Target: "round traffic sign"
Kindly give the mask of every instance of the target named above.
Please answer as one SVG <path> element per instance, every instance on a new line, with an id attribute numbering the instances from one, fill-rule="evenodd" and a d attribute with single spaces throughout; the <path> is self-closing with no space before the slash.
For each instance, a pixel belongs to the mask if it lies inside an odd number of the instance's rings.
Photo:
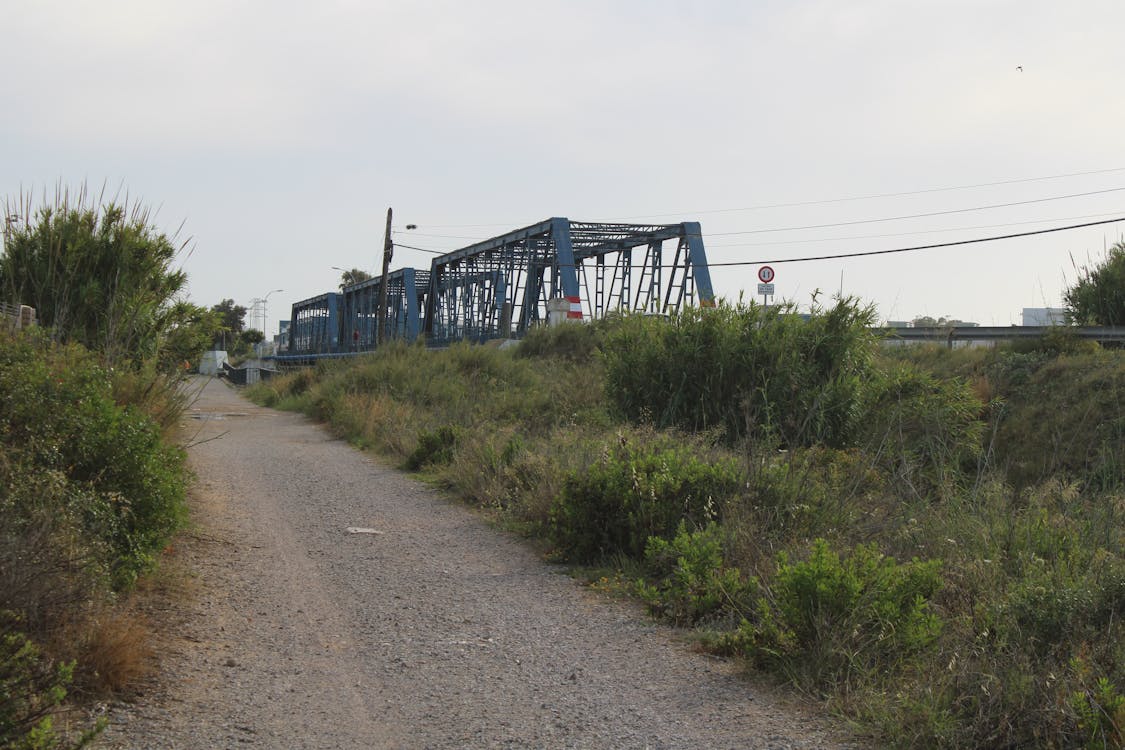
<path id="1" fill-rule="evenodd" d="M 771 266 L 761 266 L 758 272 L 758 277 L 761 282 L 767 284 L 773 281 L 775 277 L 775 273 Z"/>

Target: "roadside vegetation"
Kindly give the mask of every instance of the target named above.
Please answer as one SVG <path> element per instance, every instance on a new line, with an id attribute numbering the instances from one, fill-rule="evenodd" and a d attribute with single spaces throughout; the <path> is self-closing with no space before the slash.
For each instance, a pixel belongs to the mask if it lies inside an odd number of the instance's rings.
<path id="1" fill-rule="evenodd" d="M 1058 335 L 1029 346 L 971 350 L 886 346 L 868 331 L 874 313 L 852 298 L 815 303 L 807 320 L 789 306 L 726 305 L 664 319 L 637 315 L 534 331 L 515 348 L 458 345 L 439 351 L 396 343 L 349 363 L 327 363 L 262 383 L 249 391 L 259 403 L 304 412 L 329 423 L 338 434 L 416 471 L 540 541 L 550 557 L 580 567 L 595 586 L 640 597 L 657 617 L 697 630 L 702 643 L 818 697 L 881 745 L 905 747 L 1121 747 L 1125 735 L 1125 356 Z"/>
<path id="2" fill-rule="evenodd" d="M 131 597 L 184 519 L 188 472 L 174 433 L 188 396 L 182 388 L 182 361 L 196 358 L 213 338 L 217 318 L 180 298 L 185 277 L 171 266 L 182 247 L 155 229 L 144 209 L 89 200 L 84 190 L 72 195 L 60 190 L 53 202 L 36 207 L 30 195 L 8 204 L 0 271 L 0 303 L 36 306 L 40 327 L 20 331 L 0 317 L 0 748 L 43 749 L 85 745 L 102 726 L 81 709 L 83 702 L 133 688 L 149 668 L 149 633 Z"/>

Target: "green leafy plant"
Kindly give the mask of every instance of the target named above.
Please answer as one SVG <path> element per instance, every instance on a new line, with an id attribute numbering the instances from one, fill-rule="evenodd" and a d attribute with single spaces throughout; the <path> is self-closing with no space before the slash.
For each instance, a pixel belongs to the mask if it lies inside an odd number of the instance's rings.
<path id="1" fill-rule="evenodd" d="M 1007 387 L 996 435 L 996 456 L 1009 481 L 1018 487 L 1027 487 L 1052 477 L 1077 480 L 1104 489 L 1120 488 L 1125 482 L 1125 366 L 1117 352 L 1105 351 L 1096 353 L 1047 357 L 1016 387 Z"/>
<path id="2" fill-rule="evenodd" d="M 651 536 L 645 548 L 645 578 L 637 582 L 637 592 L 653 613 L 678 625 L 689 626 L 724 618 L 743 618 L 751 611 L 757 590 L 757 580 L 744 578 L 737 568 L 727 566 L 723 559 L 722 528 L 713 521 L 700 530 L 689 531 L 683 522 L 671 541 Z"/>
<path id="3" fill-rule="evenodd" d="M 75 736 L 57 733 L 54 724 L 54 714 L 60 707 L 74 678 L 75 663 L 53 663 L 34 642 L 18 629 L 19 619 L 15 613 L 4 611 L 0 613 L 0 747 L 16 750 L 76 750 L 88 744 L 107 725 L 103 718 Z"/>
<path id="4" fill-rule="evenodd" d="M 874 518 L 882 496 L 887 492 L 887 480 L 873 457 L 857 449 L 840 450 L 813 446 L 780 453 L 772 452 L 752 456 L 753 469 L 749 474 L 741 500 L 731 511 L 753 529 L 752 537 L 743 544 L 745 556 L 757 560 L 756 550 L 767 549 L 766 557 L 772 557 L 778 543 L 787 543 L 846 529 L 857 529 Z"/>
<path id="5" fill-rule="evenodd" d="M 0 301 L 34 306 L 40 325 L 48 327 L 58 341 L 80 343 L 99 354 L 108 362 L 115 365 L 162 359 L 170 342 L 180 349 L 170 361 L 176 362 L 183 352 L 182 328 L 199 323 L 192 320 L 196 312 L 177 307 L 178 297 L 185 290 L 188 276 L 181 270 L 173 270 L 174 261 L 187 245 L 157 230 L 146 207 L 91 198 L 84 186 L 74 193 L 60 188 L 51 201 L 36 208 L 30 193 L 7 203 L 3 251 L 0 255 Z"/>
<path id="6" fill-rule="evenodd" d="M 608 397 L 623 417 L 635 422 L 651 421 L 657 426 L 693 431 L 722 428 L 732 441 L 745 436 L 776 437 L 789 447 L 819 443 L 837 447 L 847 444 L 856 416 L 863 379 L 877 342 L 869 328 L 875 312 L 846 297 L 826 308 L 814 300 L 809 316 L 798 315 L 795 306 L 720 305 L 714 309 L 690 308 L 669 320 L 629 315 L 607 331 L 604 346 Z"/>
<path id="7" fill-rule="evenodd" d="M 1081 278 L 1064 293 L 1068 317 L 1075 323 L 1082 325 L 1125 326 L 1125 242 L 1117 242 L 1110 248 L 1104 261 L 1093 268 L 1084 267 L 1080 270 Z"/>
<path id="8" fill-rule="evenodd" d="M 459 437 L 459 430 L 452 426 L 446 425 L 431 431 L 424 431 L 419 434 L 416 449 L 406 458 L 405 467 L 410 470 L 416 471 L 428 465 L 443 465 L 451 462 Z"/>
<path id="9" fill-rule="evenodd" d="M 76 511 L 66 513 L 81 519 L 82 528 L 95 544 L 105 543 L 111 551 L 102 561 L 113 573 L 114 587 L 127 587 L 166 543 L 183 518 L 187 477 L 182 450 L 165 444 L 157 425 L 144 413 L 115 403 L 109 373 L 99 366 L 93 356 L 78 346 L 57 346 L 29 335 L 14 339 L 0 339 L 0 390 L 9 396 L 0 402 L 0 437 L 12 455 L 46 475 L 59 477 L 68 487 L 58 496 L 75 499 Z M 12 511 L 21 515 L 37 507 L 43 498 L 33 493 L 3 492 L 10 502 L 22 503 Z"/>
<path id="10" fill-rule="evenodd" d="M 742 644 L 758 662 L 774 662 L 820 688 L 849 674 L 863 675 L 877 666 L 886 666 L 934 642 L 941 630 L 941 620 L 931 611 L 930 600 L 941 584 L 940 561 L 900 563 L 879 553 L 874 545 L 858 545 L 843 559 L 824 539 L 817 539 L 806 561 L 791 562 L 787 553 L 779 554 L 776 572 L 758 602 L 757 621 L 744 623 L 741 632 Z"/>
<path id="11" fill-rule="evenodd" d="M 865 418 L 857 429 L 857 443 L 876 459 L 877 464 L 920 496 L 940 496 L 964 477 L 976 475 L 977 463 L 982 454 L 985 423 L 981 418 L 983 406 L 966 382 L 960 379 L 940 379 L 908 366 L 900 365 L 878 373 L 867 386 L 864 397 Z"/>
<path id="12" fill-rule="evenodd" d="M 1076 714 L 1079 727 L 1084 736 L 1085 747 L 1091 749 L 1100 748 L 1121 747 L 1125 746 L 1125 695 L 1107 677 L 1100 677 L 1090 688 L 1074 693 L 1069 704 Z"/>
<path id="13" fill-rule="evenodd" d="M 608 555 L 620 554 L 639 559 L 643 554 L 650 537 L 671 537 L 681 522 L 699 526 L 716 517 L 721 504 L 736 491 L 740 483 L 738 469 L 732 460 L 706 461 L 687 449 L 669 443 L 637 446 L 623 439 L 616 446 L 607 449 L 601 460 L 584 471 L 575 472 L 567 480 L 561 496 L 552 510 L 551 522 L 552 536 L 567 556 L 574 561 L 591 562 Z"/>

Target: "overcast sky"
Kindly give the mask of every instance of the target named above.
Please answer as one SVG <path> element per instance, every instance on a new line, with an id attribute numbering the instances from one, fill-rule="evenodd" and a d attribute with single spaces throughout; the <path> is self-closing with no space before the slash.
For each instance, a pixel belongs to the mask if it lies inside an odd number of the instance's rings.
<path id="1" fill-rule="evenodd" d="M 398 242 L 445 251 L 556 215 L 578 220 L 700 221 L 710 261 L 773 261 L 778 295 L 806 305 L 813 290 L 854 294 L 876 304 L 883 320 L 948 315 L 989 325 L 1020 324 L 1022 307 L 1058 306 L 1079 265 L 1098 261 L 1125 230 L 1125 223 L 990 243 L 858 259 L 796 262 L 787 259 L 937 243 L 1125 217 L 1125 3 L 1120 0 L 875 0 L 538 2 L 136 1 L 0 0 L 0 69 L 4 70 L 0 126 L 0 197 L 83 183 L 157 207 L 160 227 L 194 239 L 184 260 L 193 301 L 208 306 L 229 297 L 244 305 L 269 293 L 270 334 L 294 301 L 336 288 L 340 267 L 377 270 L 387 206 L 394 206 Z M 755 291 L 757 265 L 714 272 L 716 293 L 729 298 Z M 393 265 L 429 268 L 431 254 L 399 248 Z M 940 212 L 938 216 L 857 223 Z"/>

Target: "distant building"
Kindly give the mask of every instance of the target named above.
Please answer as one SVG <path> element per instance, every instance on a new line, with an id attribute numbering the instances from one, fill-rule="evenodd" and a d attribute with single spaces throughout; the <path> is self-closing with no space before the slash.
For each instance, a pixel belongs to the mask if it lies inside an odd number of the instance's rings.
<path id="1" fill-rule="evenodd" d="M 281 320 L 279 323 L 279 333 L 273 337 L 273 353 L 283 353 L 288 351 L 290 320 Z"/>
<path id="2" fill-rule="evenodd" d="M 1066 310 L 1063 308 L 1023 308 L 1022 313 L 1022 326 L 1051 326 L 1066 325 Z"/>

